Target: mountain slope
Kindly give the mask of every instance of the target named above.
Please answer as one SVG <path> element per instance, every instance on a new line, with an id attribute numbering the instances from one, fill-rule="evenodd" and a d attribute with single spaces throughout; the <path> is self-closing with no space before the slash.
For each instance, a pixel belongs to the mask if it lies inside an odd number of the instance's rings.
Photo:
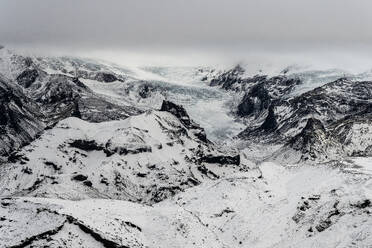
<path id="1" fill-rule="evenodd" d="M 99 198 L 124 199 L 130 201 L 148 203 L 158 202 L 181 191 L 186 188 L 197 185 L 204 180 L 216 179 L 232 172 L 241 170 L 239 155 L 230 155 L 220 151 L 215 145 L 207 140 L 202 129 L 185 117 L 186 113 L 183 108 L 173 104 L 171 110 L 167 107 L 172 103 L 166 102 L 161 111 L 154 111 L 131 117 L 121 121 L 90 123 L 74 118 L 68 118 L 60 122 L 52 129 L 45 131 L 43 135 L 16 154 L 18 162 L 2 165 L 1 170 L 0 191 L 2 195 L 56 197 L 66 199 Z"/>
<path id="2" fill-rule="evenodd" d="M 343 78 L 337 80 L 299 94 L 294 94 L 297 88 L 303 84 L 305 80 L 291 76 L 284 75 L 269 78 L 264 76 L 245 77 L 244 69 L 238 66 L 229 71 L 225 72 L 210 81 L 211 86 L 219 86 L 229 91 L 235 91 L 242 96 L 240 102 L 232 110 L 238 118 L 242 119 L 247 127 L 238 137 L 244 143 L 248 146 L 264 145 L 276 146 L 271 154 L 273 159 L 284 164 L 290 163 L 330 161 L 344 157 L 368 154 L 370 118 L 372 99 L 372 81 L 359 81 Z M 271 155 L 267 153 L 266 160 Z M 355 131 L 350 130 L 355 126 Z M 315 122 L 319 124 L 313 126 Z"/>
<path id="3" fill-rule="evenodd" d="M 9 156 L 13 150 L 18 148 L 32 141 L 40 131 L 44 130 L 45 124 L 41 121 L 44 117 L 38 105 L 25 95 L 20 87 L 10 84 L 8 79 L 0 75 L 0 156 Z"/>

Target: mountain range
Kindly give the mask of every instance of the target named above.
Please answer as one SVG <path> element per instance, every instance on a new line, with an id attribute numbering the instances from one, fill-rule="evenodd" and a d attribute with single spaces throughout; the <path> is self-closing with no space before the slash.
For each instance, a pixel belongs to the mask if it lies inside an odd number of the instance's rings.
<path id="1" fill-rule="evenodd" d="M 33 56 L 2 48 L 0 52 L 0 247 L 261 247 L 370 247 L 372 243 L 372 91 L 371 72 L 352 74 L 339 70 L 317 71 L 286 67 L 275 75 L 265 75 L 263 71 L 250 75 L 244 64 L 228 68 L 198 67 L 125 67 L 102 61 L 84 58 Z"/>

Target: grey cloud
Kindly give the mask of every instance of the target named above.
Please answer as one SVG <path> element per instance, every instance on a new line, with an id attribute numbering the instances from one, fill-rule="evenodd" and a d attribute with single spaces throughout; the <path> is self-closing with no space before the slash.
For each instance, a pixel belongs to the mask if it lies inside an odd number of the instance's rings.
<path id="1" fill-rule="evenodd" d="M 367 44 L 372 42 L 372 16 L 369 12 L 372 8 L 372 2 L 365 0 L 216 0 L 101 0 L 66 0 L 62 1 L 54 0 L 1 0 L 0 15 L 0 43 L 30 45 L 50 45 L 64 47 L 111 49 L 121 48 L 142 47 L 148 49 L 155 47 L 222 47 L 245 46 L 252 44 L 285 45 L 289 46 L 301 44 L 312 45 L 355 44 L 353 43 Z"/>

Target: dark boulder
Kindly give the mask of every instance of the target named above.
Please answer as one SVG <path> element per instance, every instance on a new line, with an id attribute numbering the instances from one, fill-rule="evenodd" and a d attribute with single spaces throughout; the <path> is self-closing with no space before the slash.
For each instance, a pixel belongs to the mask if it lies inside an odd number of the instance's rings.
<path id="1" fill-rule="evenodd" d="M 82 183 L 85 185 L 89 187 L 92 187 L 92 182 L 90 180 L 86 180 Z"/>
<path id="2" fill-rule="evenodd" d="M 72 178 L 72 180 L 79 181 L 83 181 L 87 180 L 88 177 L 86 175 L 78 174 L 76 176 L 75 174 Z"/>
<path id="3" fill-rule="evenodd" d="M 25 88 L 27 88 L 29 87 L 35 82 L 39 75 L 38 71 L 35 69 L 28 69 L 24 71 L 19 75 L 17 76 L 16 81 Z"/>
<path id="4" fill-rule="evenodd" d="M 226 164 L 230 164 L 239 165 L 240 163 L 240 155 L 232 156 L 222 155 L 218 155 L 208 154 L 210 155 L 205 155 L 200 158 L 199 161 L 200 162 L 211 163 L 215 163 L 223 165 Z"/>
<path id="5" fill-rule="evenodd" d="M 78 139 L 80 140 L 75 140 L 69 143 L 70 146 L 76 148 L 77 148 L 81 150 L 88 151 L 100 151 L 104 149 L 104 147 L 98 144 L 93 140 L 82 140 Z"/>
<path id="6" fill-rule="evenodd" d="M 118 81 L 118 78 L 114 75 L 110 73 L 104 72 L 98 72 L 95 76 L 95 78 L 94 79 L 101 82 L 110 83 L 116 81 Z"/>
<path id="7" fill-rule="evenodd" d="M 197 167 L 198 171 L 201 172 L 201 173 L 209 178 L 213 179 L 217 179 L 220 177 L 212 171 L 208 169 L 207 169 L 205 165 L 201 165 Z"/>

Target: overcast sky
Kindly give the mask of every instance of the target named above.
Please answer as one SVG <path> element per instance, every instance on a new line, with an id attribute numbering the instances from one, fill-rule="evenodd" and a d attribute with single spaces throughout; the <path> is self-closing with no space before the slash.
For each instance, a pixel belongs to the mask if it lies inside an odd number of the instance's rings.
<path id="1" fill-rule="evenodd" d="M 274 51 L 278 50 L 299 51 L 313 49 L 320 47 L 324 49 L 367 47 L 372 43 L 372 0 L 366 0 L 99 0 L 0 0 L 0 44 L 31 47 L 53 47 L 66 50 L 96 51 L 109 50 L 123 50 L 132 52 L 153 53 L 167 50 L 178 51 L 232 51 L 261 49 Z"/>

